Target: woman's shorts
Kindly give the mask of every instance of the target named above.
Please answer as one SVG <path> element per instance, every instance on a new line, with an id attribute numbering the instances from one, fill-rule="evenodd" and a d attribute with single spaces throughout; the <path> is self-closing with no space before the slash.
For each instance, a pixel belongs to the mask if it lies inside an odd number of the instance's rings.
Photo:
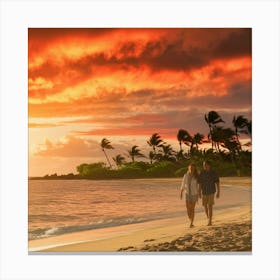
<path id="1" fill-rule="evenodd" d="M 211 194 L 209 195 L 203 195 L 202 198 L 202 202 L 203 206 L 208 205 L 214 205 L 214 195 L 216 194 Z"/>
<path id="2" fill-rule="evenodd" d="M 186 201 L 189 201 L 194 202 L 198 200 L 198 195 L 190 195 L 186 194 L 185 197 Z"/>

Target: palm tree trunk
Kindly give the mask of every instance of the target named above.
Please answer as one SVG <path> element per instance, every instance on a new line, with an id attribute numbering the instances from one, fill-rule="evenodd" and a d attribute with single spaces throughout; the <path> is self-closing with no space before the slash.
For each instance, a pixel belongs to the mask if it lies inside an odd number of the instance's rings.
<path id="1" fill-rule="evenodd" d="M 112 166 L 106 153 L 104 149 L 102 149 L 104 153 L 110 167 L 111 169 L 112 167 Z"/>
<path id="2" fill-rule="evenodd" d="M 209 134 L 211 138 L 212 150 L 214 149 L 214 144 L 212 138 L 212 130 L 210 125 L 208 125 L 209 127 L 210 134 Z"/>
<path id="3" fill-rule="evenodd" d="M 236 137 L 238 145 L 239 145 L 240 151 L 242 151 L 242 147 L 240 142 L 239 139 L 238 134 L 236 129 Z"/>

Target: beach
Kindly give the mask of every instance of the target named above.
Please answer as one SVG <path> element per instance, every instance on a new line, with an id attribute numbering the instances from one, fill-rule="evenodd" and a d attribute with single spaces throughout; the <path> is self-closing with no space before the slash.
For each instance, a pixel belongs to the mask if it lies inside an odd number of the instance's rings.
<path id="1" fill-rule="evenodd" d="M 29 241 L 29 253 L 44 252 L 112 252 L 124 253 L 129 252 L 239 252 L 252 252 L 251 209 L 251 178 L 231 178 L 221 178 L 221 197 L 217 200 L 214 208 L 213 225 L 209 227 L 200 201 L 196 207 L 197 210 L 195 218 L 195 228 L 189 228 L 186 213 L 177 217 L 173 217 L 111 227 L 87 230 L 59 235 L 51 237 L 38 239 Z M 249 192 L 245 201 L 244 199 L 244 191 Z M 223 198 L 224 194 L 227 195 L 227 199 Z M 227 202 L 222 204 L 223 199 Z"/>

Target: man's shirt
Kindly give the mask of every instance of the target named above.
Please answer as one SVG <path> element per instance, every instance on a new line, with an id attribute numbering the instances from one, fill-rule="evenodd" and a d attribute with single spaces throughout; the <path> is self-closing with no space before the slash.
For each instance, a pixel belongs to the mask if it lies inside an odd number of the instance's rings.
<path id="1" fill-rule="evenodd" d="M 219 181 L 219 178 L 217 174 L 214 170 L 208 170 L 210 171 L 203 170 L 200 174 L 198 179 L 198 183 L 200 184 L 202 190 L 202 194 L 204 195 L 208 195 L 212 194 L 216 192 L 216 183 L 220 182 Z"/>

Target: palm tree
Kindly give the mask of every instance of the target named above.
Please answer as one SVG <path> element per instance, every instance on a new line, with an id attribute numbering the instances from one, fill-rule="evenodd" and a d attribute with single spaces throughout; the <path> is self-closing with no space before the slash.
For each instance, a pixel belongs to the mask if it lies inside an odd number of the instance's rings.
<path id="1" fill-rule="evenodd" d="M 187 130 L 181 129 L 178 131 L 177 138 L 179 142 L 180 147 L 180 151 L 182 151 L 182 143 L 183 143 L 188 146 L 192 147 L 193 144 L 192 143 L 193 141 L 191 136 Z"/>
<path id="2" fill-rule="evenodd" d="M 184 139 L 186 134 L 188 133 L 187 131 L 183 129 L 179 129 L 178 131 L 177 138 L 179 142 L 180 148 L 181 153 L 183 151 L 182 147 L 182 143 Z"/>
<path id="3" fill-rule="evenodd" d="M 192 140 L 193 138 L 193 144 L 196 145 L 196 149 L 198 150 L 198 145 L 203 143 L 203 141 L 204 135 L 199 133 L 197 133 L 193 136 Z"/>
<path id="4" fill-rule="evenodd" d="M 247 121 L 246 127 L 248 132 L 249 136 L 252 137 L 252 121 Z"/>
<path id="5" fill-rule="evenodd" d="M 182 142 L 184 142 L 184 140 L 189 134 L 186 130 L 182 129 L 179 129 L 177 136 L 177 140 L 179 141 L 180 149 L 181 152 L 182 150 Z"/>
<path id="6" fill-rule="evenodd" d="M 249 135 L 249 136 L 252 140 L 252 121 L 248 121 L 246 118 L 246 122 L 245 129 L 244 129 L 239 132 L 243 133 L 247 135 Z M 244 143 L 244 146 L 251 147 L 252 144 L 250 140 L 249 143 L 248 141 L 245 145 Z"/>
<path id="7" fill-rule="evenodd" d="M 111 169 L 112 167 L 112 166 L 107 155 L 105 151 L 105 149 L 114 149 L 110 142 L 110 141 L 105 138 L 103 138 L 101 142 L 101 146 L 102 150 L 104 153 L 110 167 Z"/>
<path id="8" fill-rule="evenodd" d="M 175 152 L 171 146 L 172 145 L 161 145 L 162 151 L 163 155 L 162 153 L 162 158 L 160 159 L 167 160 L 175 160 L 174 153 L 175 155 Z"/>
<path id="9" fill-rule="evenodd" d="M 209 133 L 208 138 L 210 138 L 212 142 L 212 150 L 214 144 L 212 140 L 212 133 L 213 129 L 217 126 L 215 125 L 222 122 L 224 122 L 220 116 L 216 111 L 211 111 L 206 115 L 205 113 L 205 121 L 207 122 L 209 129 Z"/>
<path id="10" fill-rule="evenodd" d="M 235 129 L 235 134 L 238 145 L 239 143 L 240 150 L 242 150 L 241 145 L 239 139 L 239 132 L 245 132 L 241 129 L 245 128 L 248 122 L 248 120 L 241 115 L 237 116 L 239 117 L 234 116 L 232 122 Z"/>
<path id="11" fill-rule="evenodd" d="M 132 149 L 128 151 L 129 155 L 129 157 L 133 158 L 132 159 L 132 163 L 133 162 L 135 161 L 135 157 L 146 157 L 139 151 L 141 150 L 137 148 L 139 147 L 135 145 L 135 146 L 132 147 Z"/>
<path id="12" fill-rule="evenodd" d="M 252 121 L 250 121 L 247 119 L 246 118 L 245 130 L 239 131 L 242 133 L 246 134 L 250 136 L 251 139 L 252 135 Z"/>
<path id="13" fill-rule="evenodd" d="M 235 168 L 238 176 L 240 173 L 238 166 L 237 160 L 237 156 L 239 152 L 239 144 L 236 139 L 227 139 L 222 145 L 222 147 L 226 148 L 229 152 L 230 157 L 233 165 L 234 165 Z"/>
<path id="14" fill-rule="evenodd" d="M 152 164 L 154 159 L 156 158 L 156 154 L 152 151 L 150 151 L 149 154 L 150 163 Z"/>
<path id="15" fill-rule="evenodd" d="M 215 126 L 212 131 L 212 140 L 214 144 L 215 142 L 215 146 L 218 152 L 220 152 L 220 145 L 221 143 L 225 143 L 227 141 L 231 141 L 235 140 L 233 138 L 235 134 L 233 130 L 229 128 L 224 128 L 219 126 Z"/>
<path id="16" fill-rule="evenodd" d="M 153 149 L 154 154 L 156 154 L 156 147 L 160 147 L 160 146 L 163 142 L 163 140 L 162 140 L 160 135 L 158 133 L 154 133 L 147 142 L 149 146 L 151 146 Z"/>
<path id="17" fill-rule="evenodd" d="M 185 159 L 185 157 L 183 153 L 183 150 L 181 150 L 177 152 L 176 151 L 175 156 L 177 161 L 179 161 Z"/>
<path id="18" fill-rule="evenodd" d="M 115 162 L 118 167 L 122 165 L 125 161 L 125 159 L 122 155 L 118 154 L 118 155 L 115 156 L 117 157 L 113 157 L 114 162 Z"/>

